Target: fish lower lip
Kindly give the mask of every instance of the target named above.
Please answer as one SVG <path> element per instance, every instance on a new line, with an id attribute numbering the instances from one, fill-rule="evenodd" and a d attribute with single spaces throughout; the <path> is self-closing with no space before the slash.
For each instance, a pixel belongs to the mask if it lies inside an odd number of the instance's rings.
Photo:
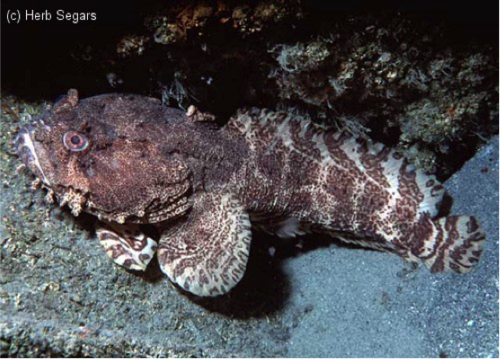
<path id="1" fill-rule="evenodd" d="M 28 126 L 21 129 L 17 135 L 15 142 L 15 149 L 17 154 L 26 165 L 30 165 L 28 163 L 34 160 L 34 156 L 31 149 L 32 146 L 28 145 L 31 143 L 31 135 L 33 131 L 33 126 Z"/>
<path id="2" fill-rule="evenodd" d="M 50 185 L 50 184 L 44 173 L 37 155 L 35 151 L 35 147 L 32 139 L 34 131 L 34 126 L 28 125 L 20 130 L 15 140 L 15 148 L 17 154 L 25 165 L 29 168 L 39 177 L 40 177 L 45 184 Z"/>

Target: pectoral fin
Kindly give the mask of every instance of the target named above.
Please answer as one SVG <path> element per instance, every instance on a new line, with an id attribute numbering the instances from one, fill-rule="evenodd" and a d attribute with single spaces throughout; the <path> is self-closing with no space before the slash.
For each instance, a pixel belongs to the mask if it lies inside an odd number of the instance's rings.
<path id="1" fill-rule="evenodd" d="M 251 240 L 250 221 L 247 213 L 236 197 L 230 194 L 212 193 L 196 194 L 192 211 L 181 221 L 177 222 L 167 229 L 161 238 L 158 249 L 158 257 L 161 269 L 174 282 L 187 291 L 199 296 L 216 296 L 226 293 L 240 281 L 245 272 Z"/>

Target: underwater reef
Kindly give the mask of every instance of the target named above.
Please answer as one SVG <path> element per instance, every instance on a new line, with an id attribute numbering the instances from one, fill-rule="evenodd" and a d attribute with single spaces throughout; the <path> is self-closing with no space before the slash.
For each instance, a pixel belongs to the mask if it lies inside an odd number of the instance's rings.
<path id="1" fill-rule="evenodd" d="M 84 215 L 75 220 L 67 209 L 45 203 L 43 191 L 32 191 L 30 178 L 22 173 L 11 143 L 16 133 L 70 88 L 77 88 L 82 98 L 109 92 L 136 93 L 160 98 L 166 105 L 186 109 L 191 105 L 214 114 L 221 125 L 239 108 L 255 106 L 297 113 L 321 125 L 332 127 L 400 149 L 416 166 L 437 174 L 440 180 L 462 178 L 456 194 L 463 193 L 467 181 L 482 183 L 498 198 L 498 191 L 487 186 L 498 172 L 498 67 L 497 15 L 479 2 L 473 9 L 449 2 L 426 2 L 400 9 L 387 5 L 373 11 L 362 2 L 330 4 L 307 0 L 205 1 L 149 1 L 126 4 L 112 12 L 81 3 L 99 15 L 96 22 L 50 25 L 30 24 L 2 29 L 2 66 L 0 140 L 1 203 L 0 354 L 6 356 L 52 357 L 179 356 L 205 357 L 314 355 L 361 356 L 401 356 L 396 339 L 407 344 L 410 356 L 498 356 L 498 331 L 498 283 L 498 238 L 491 238 L 498 215 L 484 193 L 463 199 L 459 208 L 480 208 L 479 201 L 485 202 L 484 213 L 476 213 L 488 229 L 489 241 L 485 264 L 468 279 L 436 277 L 383 253 L 335 246 L 321 239 L 282 241 L 265 236 L 255 239 L 246 276 L 230 295 L 218 299 L 202 300 L 183 295 L 154 266 L 142 275 L 125 271 L 109 262 L 95 237 L 93 217 Z M 365 338 L 360 345 L 339 336 L 328 342 L 301 343 L 308 333 L 315 337 L 334 325 L 355 337 Z M 334 298 L 309 292 L 328 285 L 339 290 Z M 321 322 L 324 313 L 333 313 L 342 323 Z M 309 260 L 312 280 L 293 273 L 306 271 Z M 470 158 L 473 163 L 465 176 L 460 170 Z M 364 315 L 356 314 L 351 302 L 363 306 Z M 390 340 L 393 326 L 400 334 Z M 449 335 L 447 325 L 455 325 Z"/>
<path id="2" fill-rule="evenodd" d="M 111 23 L 89 25 L 52 39 L 53 31 L 66 29 L 47 29 L 36 35 L 31 34 L 28 45 L 19 50 L 14 49 L 4 65 L 12 69 L 4 75 L 2 89 L 8 93 L 51 101 L 71 88 L 77 88 L 83 97 L 108 92 L 131 92 L 159 97 L 168 105 L 186 108 L 192 104 L 216 115 L 222 123 L 239 108 L 246 106 L 264 107 L 294 111 L 325 125 L 347 130 L 357 136 L 368 137 L 397 147 L 418 166 L 446 178 L 459 168 L 491 135 L 498 132 L 498 43 L 491 34 L 478 31 L 475 21 L 488 21 L 486 10 L 468 22 L 459 16 L 452 17 L 444 3 L 432 13 L 432 9 L 420 15 L 410 11 L 356 11 L 356 2 L 349 8 L 312 2 L 269 0 L 265 1 L 176 1 L 169 4 L 153 1 L 136 8 L 125 8 L 123 18 L 106 19 Z M 25 33 L 6 40 L 6 47 L 15 47 Z M 46 54 L 42 60 L 30 54 L 40 52 Z"/>

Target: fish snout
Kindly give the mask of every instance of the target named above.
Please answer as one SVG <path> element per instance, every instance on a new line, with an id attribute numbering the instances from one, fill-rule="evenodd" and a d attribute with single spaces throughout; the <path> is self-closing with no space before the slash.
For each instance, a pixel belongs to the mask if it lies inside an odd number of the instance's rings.
<path id="1" fill-rule="evenodd" d="M 34 126 L 28 124 L 28 126 L 21 128 L 15 139 L 14 144 L 15 150 L 17 154 L 24 164 L 29 168 L 34 160 L 34 147 L 33 142 L 31 138 L 33 134 L 34 130 Z"/>
<path id="2" fill-rule="evenodd" d="M 45 175 L 36 152 L 36 148 L 33 140 L 36 128 L 39 122 L 35 123 L 21 128 L 14 141 L 15 150 L 18 156 L 27 168 L 28 168 L 37 176 L 47 185 L 51 185 Z"/>

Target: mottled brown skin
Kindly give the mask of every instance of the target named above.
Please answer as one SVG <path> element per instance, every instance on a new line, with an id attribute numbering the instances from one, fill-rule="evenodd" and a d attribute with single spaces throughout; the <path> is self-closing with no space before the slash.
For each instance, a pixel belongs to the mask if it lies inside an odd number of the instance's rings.
<path id="1" fill-rule="evenodd" d="M 218 128 L 210 115 L 201 113 L 192 107 L 186 112 L 162 106 L 159 100 L 141 96 L 112 94 L 79 100 L 76 90 L 72 90 L 31 126 L 20 131 L 17 140 L 18 154 L 62 205 L 67 203 L 75 215 L 85 210 L 104 221 L 97 234 L 109 257 L 126 268 L 144 270 L 156 251 L 157 243 L 139 232 L 137 227 L 125 227 L 131 223 L 155 223 L 164 231 L 157 248 L 161 269 L 181 287 L 197 295 L 212 296 L 225 293 L 237 284 L 244 274 L 251 239 L 250 222 L 260 229 L 285 237 L 309 233 L 327 233 L 343 240 L 378 249 L 392 251 L 409 260 L 422 260 L 434 271 L 452 270 L 460 272 L 467 271 L 478 261 L 484 236 L 473 217 L 455 216 L 434 220 L 445 189 L 434 178 L 417 170 L 398 154 L 380 145 L 361 142 L 344 134 L 321 129 L 310 122 L 284 113 L 253 109 L 239 112 L 224 128 Z"/>
<path id="2" fill-rule="evenodd" d="M 53 108 L 42 117 L 43 123 L 50 123 L 51 131 L 36 131 L 36 137 L 41 164 L 56 196 L 60 198 L 70 189 L 82 194 L 86 201 L 85 210 L 106 219 L 121 222 L 157 223 L 182 214 L 189 208 L 189 196 L 192 192 L 205 187 L 222 186 L 227 183 L 231 174 L 243 163 L 247 151 L 244 145 L 226 135 L 209 123 L 190 121 L 182 111 L 162 106 L 159 100 L 141 96 L 116 94 L 99 96 L 71 105 L 71 101 L 76 101 L 71 94 L 55 104 Z M 60 139 L 71 129 L 86 134 L 90 146 L 82 152 L 69 152 Z"/>

